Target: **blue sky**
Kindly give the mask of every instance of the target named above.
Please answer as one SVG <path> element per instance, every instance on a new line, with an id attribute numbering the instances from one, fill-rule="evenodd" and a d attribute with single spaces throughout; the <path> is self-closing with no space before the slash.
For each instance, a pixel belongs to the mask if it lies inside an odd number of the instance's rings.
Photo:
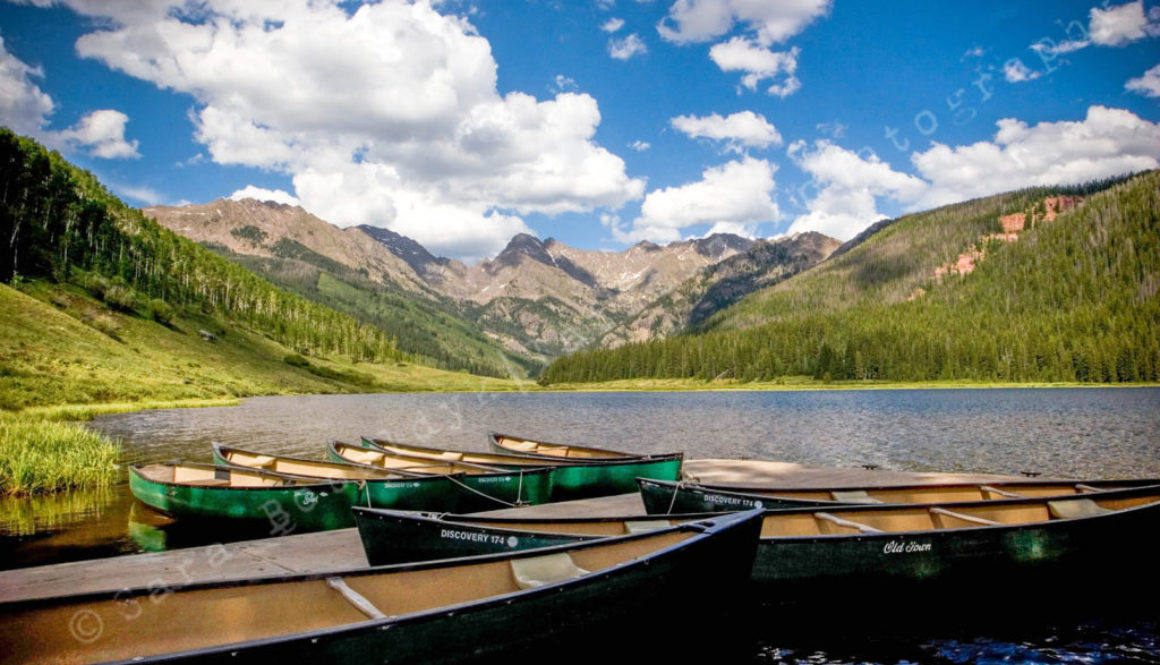
<path id="1" fill-rule="evenodd" d="M 880 218 L 1019 187 L 1097 178 L 1160 166 L 1160 6 L 1142 2 L 853 2 L 849 0 L 451 1 L 439 3 L 209 0 L 139 3 L 128 0 L 0 1 L 0 122 L 61 150 L 133 205 L 196 203 L 244 193 L 296 202 L 340 227 L 367 222 L 412 236 L 439 254 L 470 259 L 493 255 L 518 231 L 584 248 L 618 250 L 642 239 L 662 243 L 721 230 L 761 237 L 812 230 L 846 239 Z"/>

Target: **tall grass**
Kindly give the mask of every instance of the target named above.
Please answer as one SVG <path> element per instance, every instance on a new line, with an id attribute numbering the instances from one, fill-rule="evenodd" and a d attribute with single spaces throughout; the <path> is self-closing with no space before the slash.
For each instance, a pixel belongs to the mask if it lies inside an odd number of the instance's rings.
<path id="1" fill-rule="evenodd" d="M 51 420 L 36 414 L 15 413 L 0 415 L 0 494 L 29 494 L 73 488 L 88 489 L 110 485 L 118 477 L 119 467 L 117 463 L 121 450 L 120 445 L 107 437 L 78 423 Z"/>

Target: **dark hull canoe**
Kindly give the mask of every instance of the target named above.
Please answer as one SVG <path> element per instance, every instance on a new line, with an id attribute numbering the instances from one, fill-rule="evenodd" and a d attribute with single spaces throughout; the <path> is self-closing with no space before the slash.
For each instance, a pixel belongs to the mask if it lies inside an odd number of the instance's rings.
<path id="1" fill-rule="evenodd" d="M 0 632 L 0 649 L 7 662 L 228 663 L 248 662 L 365 663 L 541 662 L 566 656 L 607 657 L 613 648 L 617 660 L 660 654 L 657 635 L 703 627 L 703 616 L 687 609 L 713 607 L 716 618 L 728 619 L 729 600 L 738 592 L 752 563 L 761 516 L 754 512 L 648 534 L 596 541 L 544 551 L 332 573 L 174 586 L 159 597 L 152 587 L 0 605 L 5 630 Z M 695 640 L 715 652 L 723 647 L 714 640 Z M 665 638 L 685 652 L 698 646 Z"/>
<path id="2" fill-rule="evenodd" d="M 517 506 L 547 503 L 550 499 L 552 477 L 550 468 L 541 467 L 526 469 L 502 469 L 457 462 L 440 462 L 413 457 L 409 470 L 428 469 L 428 476 L 448 477 L 456 489 L 447 499 L 456 505 L 455 512 L 473 512 Z M 397 457 L 383 451 L 332 441 L 328 447 L 330 458 L 337 461 L 367 466 L 382 470 L 392 462 L 383 458 Z M 439 510 L 435 508 L 420 508 L 420 510 Z"/>
<path id="3" fill-rule="evenodd" d="M 721 513 L 702 515 L 684 515 L 660 520 L 651 516 L 595 518 L 562 518 L 542 520 L 461 515 L 449 515 L 356 508 L 355 519 L 368 561 L 373 565 L 382 565 L 521 551 L 660 529 L 695 520 L 719 517 Z"/>
<path id="4" fill-rule="evenodd" d="M 636 478 L 649 478 L 675 481 L 681 477 L 682 458 L 680 454 L 634 458 L 603 460 L 588 460 L 522 456 L 500 453 L 475 453 L 394 443 L 381 440 L 363 438 L 363 444 L 394 452 L 403 452 L 418 456 L 429 456 L 433 459 L 454 459 L 512 469 L 549 466 L 551 470 L 551 501 L 562 501 L 630 493 L 637 491 Z"/>
<path id="5" fill-rule="evenodd" d="M 454 479 L 444 476 L 409 473 L 405 471 L 391 471 L 338 461 L 326 462 L 257 453 L 214 443 L 214 462 L 226 466 L 242 466 L 250 468 L 265 468 L 272 471 L 296 475 L 333 479 L 349 479 L 359 484 L 355 505 L 397 510 L 458 511 L 462 508 L 461 489 Z"/>
<path id="6" fill-rule="evenodd" d="M 883 527 L 881 534 L 834 527 L 847 532 L 779 537 L 770 520 L 800 521 L 816 511 L 798 510 L 767 513 L 753 571 L 754 593 L 765 604 L 819 605 L 821 597 L 886 598 L 924 602 L 933 597 L 971 599 L 1000 604 L 1000 590 L 1017 590 L 1029 607 L 1038 602 L 1042 608 L 1062 599 L 1074 603 L 1079 596 L 1094 599 L 1110 589 L 1151 588 L 1159 581 L 1152 548 L 1144 547 L 1142 537 L 1160 524 L 1160 487 L 1154 486 L 1082 496 L 913 507 L 885 506 L 826 510 L 828 514 L 869 526 Z M 1060 504 L 1095 505 L 1114 511 L 1079 517 L 1056 517 L 1052 514 Z M 998 524 L 978 524 L 932 513 L 932 509 L 992 520 Z M 929 529 L 913 528 L 932 518 L 953 528 Z"/>
<path id="7" fill-rule="evenodd" d="M 257 527 L 266 526 L 272 535 L 285 535 L 292 532 L 321 530 L 348 527 L 354 523 L 351 508 L 358 498 L 359 484 L 353 481 L 326 481 L 318 479 L 298 478 L 254 470 L 221 468 L 210 465 L 165 463 L 131 466 L 129 472 L 130 490 L 137 499 L 151 508 L 177 517 L 207 520 L 228 520 Z"/>
<path id="8" fill-rule="evenodd" d="M 981 501 L 1083 494 L 1109 490 L 1160 485 L 1160 479 L 1126 479 L 1079 481 L 1031 480 L 984 484 L 970 483 L 814 488 L 756 488 L 669 482 L 642 478 L 638 484 L 647 513 L 654 514 L 731 511 L 758 508 L 769 510 L 789 509 L 798 507 L 873 504 L 916 504 Z"/>
<path id="9" fill-rule="evenodd" d="M 1157 581 L 1153 550 L 1143 543 L 1160 522 L 1160 485 L 1084 495 L 939 504 L 820 507 L 765 512 L 750 587 L 757 601 L 765 606 L 826 606 L 832 613 L 836 599 L 847 598 L 925 601 L 934 596 L 955 601 L 937 611 L 950 612 L 971 598 L 996 599 L 979 590 L 1019 589 L 1021 608 L 1044 603 L 1060 594 L 1074 594 L 1087 582 L 1089 594 L 1115 581 L 1134 585 Z M 434 556 L 451 553 L 503 551 L 574 539 L 580 541 L 707 517 L 703 514 L 558 519 L 453 515 L 423 516 L 357 510 L 356 521 L 369 557 Z M 399 549 L 385 538 L 397 524 L 409 522 L 404 528 L 411 539 Z"/>
<path id="10" fill-rule="evenodd" d="M 572 460 L 606 460 L 615 459 L 683 457 L 683 453 L 669 453 L 657 455 L 632 453 L 628 452 L 580 445 L 555 443 L 540 441 L 498 433 L 489 433 L 488 439 L 491 449 L 501 453 L 537 458 Z"/>

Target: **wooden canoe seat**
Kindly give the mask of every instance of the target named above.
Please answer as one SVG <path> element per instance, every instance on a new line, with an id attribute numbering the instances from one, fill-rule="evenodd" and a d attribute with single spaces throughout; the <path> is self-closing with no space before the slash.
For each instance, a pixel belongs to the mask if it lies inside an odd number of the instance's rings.
<path id="1" fill-rule="evenodd" d="M 198 486 L 228 486 L 232 483 L 226 479 L 210 478 L 204 479 L 194 479 L 182 481 L 182 484 Z"/>
<path id="2" fill-rule="evenodd" d="M 532 589 L 550 584 L 583 576 L 589 572 L 577 566 L 568 553 L 562 552 L 544 556 L 512 559 L 510 563 L 514 579 L 520 589 Z"/>
<path id="3" fill-rule="evenodd" d="M 1101 506 L 1091 499 L 1073 499 L 1067 500 L 1048 501 L 1047 506 L 1053 518 L 1060 519 L 1068 519 L 1095 516 L 1110 513 L 1115 511 Z"/>
<path id="4" fill-rule="evenodd" d="M 506 448 L 523 452 L 528 452 L 536 450 L 537 443 L 532 441 L 519 441 L 519 442 L 509 439 L 504 439 Z"/>
<path id="5" fill-rule="evenodd" d="M 631 520 L 625 522 L 625 529 L 627 534 L 632 534 L 648 532 L 669 527 L 671 523 L 667 520 Z"/>
<path id="6" fill-rule="evenodd" d="M 828 513 L 822 512 L 812 513 L 816 519 L 827 521 L 843 527 L 855 529 L 863 533 L 881 533 L 881 530 L 864 524 L 843 519 Z"/>
<path id="7" fill-rule="evenodd" d="M 252 458 L 251 462 L 247 466 L 267 468 L 274 464 L 275 458 L 271 455 L 257 455 Z"/>
<path id="8" fill-rule="evenodd" d="M 994 520 L 955 512 L 939 507 L 933 507 L 929 509 L 933 515 L 937 515 L 949 517 L 970 523 L 987 526 L 999 525 L 1001 523 Z"/>
<path id="9" fill-rule="evenodd" d="M 853 504 L 881 504 L 881 501 L 871 496 L 864 490 L 833 490 L 830 493 L 834 501 Z"/>

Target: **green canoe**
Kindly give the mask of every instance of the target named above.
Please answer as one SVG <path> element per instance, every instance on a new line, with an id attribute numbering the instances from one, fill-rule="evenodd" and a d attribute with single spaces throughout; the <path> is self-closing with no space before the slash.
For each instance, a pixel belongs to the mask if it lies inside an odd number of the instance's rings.
<path id="1" fill-rule="evenodd" d="M 845 599 L 889 599 L 889 603 L 923 604 L 935 598 L 953 603 L 930 611 L 949 612 L 973 599 L 1012 601 L 1011 590 L 1018 590 L 1018 609 L 1062 592 L 1077 601 L 1081 589 L 1094 593 L 1113 582 L 1141 589 L 1158 578 L 1153 549 L 1143 543 L 1160 521 L 1160 485 L 1078 495 L 936 504 L 813 507 L 765 512 L 752 575 L 752 590 L 764 605 L 822 605 L 826 612 L 835 612 L 834 603 Z M 369 559 L 501 551 L 574 540 L 581 541 L 707 518 L 704 514 L 614 517 L 596 519 L 426 515 L 356 509 L 356 521 Z M 407 543 L 390 543 L 392 533 L 406 534 Z"/>
<path id="2" fill-rule="evenodd" d="M 343 462 L 312 460 L 248 451 L 214 442 L 213 446 L 215 463 L 224 465 L 263 469 L 272 472 L 319 478 L 353 480 L 359 483 L 356 505 L 405 510 L 458 511 L 463 504 L 460 495 L 462 491 L 455 479 L 445 476 L 414 473 L 403 470 L 388 470 Z"/>
<path id="3" fill-rule="evenodd" d="M 714 608 L 714 617 L 726 623 L 714 629 L 715 638 L 729 638 L 724 630 L 733 624 L 729 604 L 740 590 L 753 559 L 760 517 L 756 511 L 645 534 L 585 542 L 542 551 L 335 572 L 287 575 L 235 581 L 174 584 L 160 591 L 154 586 L 0 604 L 0 649 L 6 663 L 277 663 L 327 663 L 357 665 L 372 663 L 520 663 L 606 659 L 647 662 L 656 655 L 674 663 L 698 649 L 719 656 L 723 647 L 717 640 L 672 640 L 672 631 L 692 632 L 705 626 L 700 608 Z"/>
<path id="4" fill-rule="evenodd" d="M 244 521 L 268 527 L 271 535 L 285 535 L 292 532 L 330 529 L 351 526 L 353 522 L 351 509 L 358 497 L 358 482 L 346 480 L 333 481 L 284 475 L 255 469 L 227 468 L 206 464 L 166 462 L 131 466 L 129 470 L 130 490 L 136 498 L 153 509 L 179 517 Z"/>
<path id="5" fill-rule="evenodd" d="M 497 453 L 481 453 L 457 451 L 399 443 L 363 437 L 364 445 L 395 453 L 432 459 L 462 461 L 509 469 L 551 467 L 551 501 L 562 501 L 630 493 L 637 491 L 636 479 L 640 477 L 675 480 L 681 476 L 681 459 L 679 455 L 660 458 L 631 458 L 603 460 L 569 459 L 534 457 Z"/>
<path id="6" fill-rule="evenodd" d="M 1050 480 L 1023 480 L 986 483 L 948 483 L 881 486 L 857 486 L 816 488 L 707 485 L 684 482 L 670 482 L 641 478 L 638 483 L 644 505 L 649 514 L 731 511 L 759 508 L 770 510 L 801 507 L 864 504 L 917 504 L 982 501 L 1081 494 L 1154 485 L 1160 485 L 1160 478 L 1072 481 Z"/>
<path id="7" fill-rule="evenodd" d="M 448 477 L 459 490 L 456 494 L 459 504 L 458 512 L 472 512 L 548 502 L 550 498 L 551 469 L 545 467 L 506 469 L 463 462 L 399 455 L 382 450 L 335 441 L 328 448 L 332 459 L 382 470 L 402 470 L 407 472 Z"/>

